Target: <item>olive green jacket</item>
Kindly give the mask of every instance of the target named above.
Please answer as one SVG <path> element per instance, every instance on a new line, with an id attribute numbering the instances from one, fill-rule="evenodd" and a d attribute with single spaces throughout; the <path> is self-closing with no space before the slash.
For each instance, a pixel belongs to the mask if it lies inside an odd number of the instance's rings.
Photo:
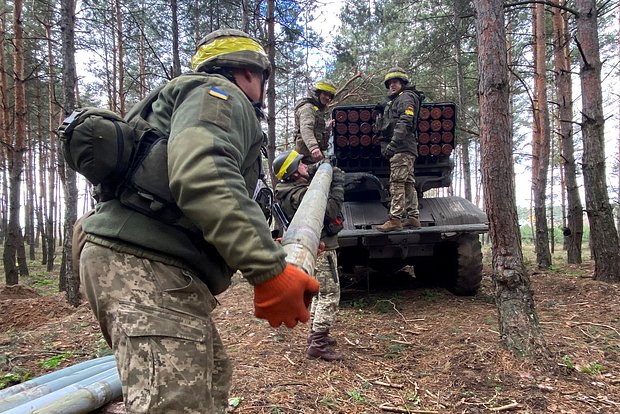
<path id="1" fill-rule="evenodd" d="M 307 97 L 296 104 L 295 111 L 295 130 L 294 134 L 295 144 L 295 150 L 306 157 L 307 161 L 314 149 L 318 148 L 324 151 L 328 148 L 329 131 L 326 127 L 325 120 L 326 112 L 317 101 L 314 97 Z"/>
<path id="2" fill-rule="evenodd" d="M 167 168 L 170 190 L 179 208 L 195 227 L 193 231 L 167 224 L 128 208 L 115 199 L 97 204 L 95 215 L 86 219 L 82 225 L 89 241 L 117 250 L 187 268 L 196 272 L 214 294 L 222 293 L 230 284 L 230 276 L 238 269 L 251 284 L 261 283 L 282 272 L 286 263 L 284 250 L 272 240 L 270 230 L 259 207 L 251 198 L 258 180 L 261 146 L 263 139 L 260 123 L 249 100 L 237 86 L 222 76 L 197 73 L 176 78 L 165 86 L 147 112 L 146 121 L 169 137 L 167 149 Z"/>
<path id="3" fill-rule="evenodd" d="M 321 238 L 325 245 L 325 250 L 332 250 L 338 248 L 338 239 L 337 234 L 342 228 L 343 217 L 342 212 L 342 207 L 344 199 L 344 173 L 334 171 L 329 195 L 327 201 Z M 309 187 L 310 182 L 304 179 L 299 179 L 295 181 L 284 181 L 277 183 L 275 190 L 275 196 L 290 222 L 300 205 Z"/>
<path id="4" fill-rule="evenodd" d="M 388 102 L 384 109 L 381 130 L 381 135 L 388 140 L 388 147 L 391 147 L 393 153 L 409 152 L 417 156 L 417 121 L 420 108 L 420 103 L 417 94 L 409 89 L 405 88 Z"/>

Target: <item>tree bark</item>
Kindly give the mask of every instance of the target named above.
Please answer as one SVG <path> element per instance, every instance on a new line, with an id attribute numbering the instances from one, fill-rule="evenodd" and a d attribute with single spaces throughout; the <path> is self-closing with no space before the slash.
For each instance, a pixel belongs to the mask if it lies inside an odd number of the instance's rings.
<path id="1" fill-rule="evenodd" d="M 63 227 L 63 244 L 60 274 L 61 284 L 64 284 L 67 301 L 74 306 L 78 306 L 80 302 L 79 289 L 79 275 L 74 274 L 71 251 L 72 241 L 72 229 L 77 217 L 77 195 L 76 172 L 69 168 L 63 168 L 64 172 L 65 208 Z M 61 21 L 63 73 L 62 72 L 65 116 L 69 114 L 75 107 L 75 94 L 77 82 L 77 77 L 75 61 L 75 0 L 61 0 Z"/>
<path id="2" fill-rule="evenodd" d="M 5 241 L 5 248 L 3 256 L 5 269 L 6 284 L 11 285 L 19 283 L 18 269 L 16 265 L 18 251 L 23 248 L 23 240 L 19 218 L 20 214 L 20 204 L 21 176 L 23 172 L 26 130 L 26 111 L 25 94 L 23 32 L 23 0 L 15 0 L 13 11 L 13 22 L 14 38 L 13 42 L 14 52 L 13 74 L 14 86 L 14 135 L 13 144 L 9 150 L 9 214 L 8 229 Z M 25 276 L 21 267 L 19 272 Z"/>
<path id="3" fill-rule="evenodd" d="M 275 0 L 267 0 L 267 16 L 266 20 L 268 37 L 267 51 L 272 68 L 272 72 L 268 81 L 267 92 L 267 106 L 268 112 L 267 116 L 268 132 L 267 152 L 268 166 L 271 166 L 275 157 L 275 146 L 276 136 L 275 126 L 276 122 L 275 101 L 275 14 Z M 277 180 L 273 174 L 271 174 L 271 182 L 274 187 Z M 271 173 L 271 167 L 267 169 Z"/>
<path id="4" fill-rule="evenodd" d="M 563 231 L 567 253 L 567 263 L 572 264 L 578 264 L 582 263 L 581 250 L 583 231 L 583 209 L 577 183 L 577 170 L 574 155 L 573 116 L 571 67 L 567 18 L 566 12 L 554 7 L 553 12 L 554 46 L 554 56 L 556 75 L 556 90 L 559 120 L 560 162 L 563 173 L 567 207 L 566 225 Z M 557 0 L 556 4 L 565 5 L 566 0 Z"/>
<path id="5" fill-rule="evenodd" d="M 486 210 L 489 217 L 493 257 L 493 276 L 501 342 L 516 355 L 546 360 L 548 353 L 534 305 L 530 283 L 523 261 L 517 215 L 514 185 L 506 185 L 513 182 L 514 171 L 512 153 L 508 72 L 506 56 L 506 39 L 503 6 L 503 0 L 474 0 L 478 46 L 480 121 L 481 164 Z"/>
<path id="6" fill-rule="evenodd" d="M 545 52 L 546 48 L 545 19 L 544 5 L 538 3 L 533 6 L 534 52 L 535 56 L 534 73 L 535 82 L 534 91 L 532 159 L 532 190 L 534 202 L 535 229 L 536 233 L 535 242 L 537 265 L 538 269 L 548 269 L 551 265 L 551 256 L 549 248 L 549 232 L 546 213 L 546 193 L 547 177 L 549 166 L 550 141 L 546 86 L 546 59 Z"/>
<path id="7" fill-rule="evenodd" d="M 609 282 L 620 282 L 620 268 L 618 247 L 618 235 L 615 230 L 611 207 L 608 199 L 605 168 L 604 123 L 602 100 L 600 51 L 597 26 L 598 12 L 595 0 L 576 0 L 575 4 L 578 12 L 576 20 L 576 39 L 581 62 L 580 71 L 582 98 L 582 113 L 583 165 L 583 171 L 587 213 L 590 225 L 590 243 L 595 264 L 594 279 Z"/>
<path id="8" fill-rule="evenodd" d="M 458 105 L 461 112 L 465 111 L 464 98 L 465 94 L 464 85 L 464 79 L 462 57 L 462 46 L 461 48 L 462 37 L 466 34 L 464 27 L 465 24 L 463 16 L 466 3 L 462 0 L 454 0 L 454 9 L 456 33 L 455 39 L 456 71 Z M 462 159 L 462 177 L 464 185 L 464 196 L 467 200 L 472 201 L 471 175 L 469 147 L 470 142 L 469 135 L 466 139 L 462 135 L 460 140 Z M 462 115 L 460 119 L 466 119 Z"/>

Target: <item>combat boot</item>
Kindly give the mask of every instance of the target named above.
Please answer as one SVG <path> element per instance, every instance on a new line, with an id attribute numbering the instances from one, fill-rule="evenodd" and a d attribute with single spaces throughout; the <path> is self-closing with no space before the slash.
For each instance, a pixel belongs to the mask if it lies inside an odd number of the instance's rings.
<path id="1" fill-rule="evenodd" d="M 329 335 L 329 330 L 325 330 L 326 335 L 326 339 L 327 341 L 329 346 L 333 346 L 337 345 L 337 340 Z M 310 333 L 307 338 L 307 344 L 310 345 L 314 336 L 315 332 L 316 331 L 311 330 Z"/>
<path id="2" fill-rule="evenodd" d="M 383 232 L 387 232 L 399 230 L 403 229 L 401 221 L 399 218 L 390 218 L 383 224 L 375 227 L 376 230 Z"/>
<path id="3" fill-rule="evenodd" d="M 307 356 L 310 358 L 318 358 L 322 359 L 326 361 L 340 361 L 344 359 L 343 355 L 339 353 L 335 350 L 329 346 L 326 332 L 314 332 L 312 335 L 312 339 L 310 344 L 307 350 Z"/>
<path id="4" fill-rule="evenodd" d="M 403 221 L 403 227 L 410 228 L 420 228 L 421 226 L 421 224 L 418 218 L 414 217 L 409 217 Z"/>

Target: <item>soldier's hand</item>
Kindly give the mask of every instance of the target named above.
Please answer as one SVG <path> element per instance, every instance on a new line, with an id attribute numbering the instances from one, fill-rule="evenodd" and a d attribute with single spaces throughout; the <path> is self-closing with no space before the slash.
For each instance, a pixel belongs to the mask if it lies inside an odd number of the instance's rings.
<path id="1" fill-rule="evenodd" d="M 392 146 L 389 145 L 385 147 L 386 148 L 382 151 L 382 155 L 386 158 L 389 159 L 395 154 L 394 150 Z"/>
<path id="2" fill-rule="evenodd" d="M 311 154 L 314 161 L 317 162 L 323 159 L 324 157 L 322 152 L 319 148 L 315 148 L 317 149 L 312 150 Z"/>
<path id="3" fill-rule="evenodd" d="M 255 316 L 262 319 L 266 319 L 272 327 L 278 327 L 283 323 L 291 329 L 299 322 L 307 322 L 310 316 L 308 309 L 312 299 L 319 291 L 319 282 L 303 271 L 291 264 L 287 264 L 283 272 L 271 279 L 259 284 L 254 287 L 254 294 Z"/>

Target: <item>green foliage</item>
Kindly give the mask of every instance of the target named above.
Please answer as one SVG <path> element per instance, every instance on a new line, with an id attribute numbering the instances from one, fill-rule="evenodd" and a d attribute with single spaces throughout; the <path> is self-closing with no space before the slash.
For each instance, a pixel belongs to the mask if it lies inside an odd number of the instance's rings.
<path id="1" fill-rule="evenodd" d="M 575 366 L 571 359 L 569 355 L 565 355 L 562 357 L 562 361 L 567 368 L 571 369 L 575 369 Z"/>
<path id="2" fill-rule="evenodd" d="M 363 394 L 358 390 L 349 390 L 348 392 L 347 390 L 347 395 L 353 399 L 356 403 L 364 403 L 367 401 L 366 400 Z"/>
<path id="3" fill-rule="evenodd" d="M 333 394 L 326 394 L 319 400 L 319 404 L 330 409 L 336 409 L 337 407 L 337 402 Z"/>
<path id="4" fill-rule="evenodd" d="M 384 356 L 391 359 L 397 359 L 400 355 L 406 348 L 404 344 L 396 343 L 389 343 L 387 347 L 387 352 Z"/>
<path id="5" fill-rule="evenodd" d="M 71 352 L 64 352 L 64 353 L 53 356 L 42 361 L 40 364 L 41 367 L 47 369 L 55 369 L 65 360 L 74 358 L 75 355 Z"/>
<path id="6" fill-rule="evenodd" d="M 242 401 L 242 398 L 240 397 L 231 397 L 233 398 L 229 398 L 228 403 L 229 407 L 233 409 L 234 409 L 238 408 Z"/>
<path id="7" fill-rule="evenodd" d="M 589 375 L 596 375 L 601 373 L 604 369 L 604 368 L 600 363 L 596 362 L 597 363 L 591 363 L 581 368 L 581 372 L 585 373 Z"/>
<path id="8" fill-rule="evenodd" d="M 110 355 L 114 352 L 112 350 L 107 343 L 104 338 L 100 338 L 97 342 L 96 352 L 95 353 L 97 357 L 108 356 L 106 355 Z"/>
<path id="9" fill-rule="evenodd" d="M 14 385 L 19 384 L 28 380 L 31 379 L 31 373 L 27 371 L 20 372 L 16 371 L 12 371 L 4 374 L 0 373 L 0 389 L 7 388 Z"/>

